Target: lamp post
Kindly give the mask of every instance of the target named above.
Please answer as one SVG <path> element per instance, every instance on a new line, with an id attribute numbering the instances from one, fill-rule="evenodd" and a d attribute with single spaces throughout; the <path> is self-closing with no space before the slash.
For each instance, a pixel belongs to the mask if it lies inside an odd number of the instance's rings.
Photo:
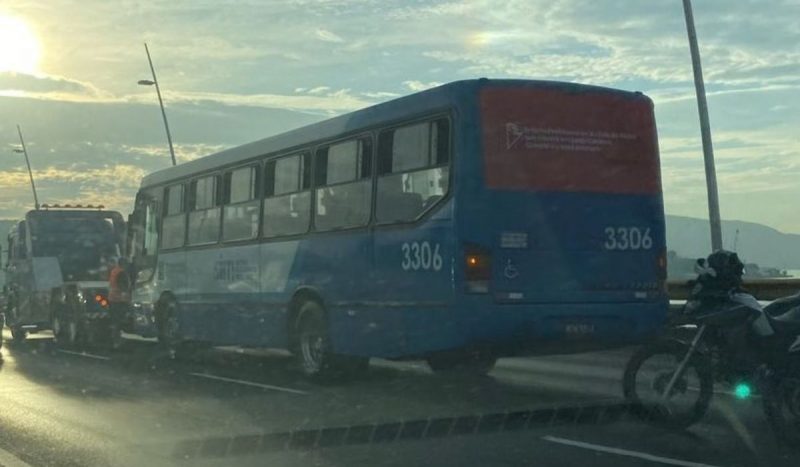
<path id="1" fill-rule="evenodd" d="M 169 146 L 172 163 L 173 166 L 177 165 L 171 135 L 160 89 L 147 43 L 144 44 L 153 80 L 139 80 L 137 84 L 145 86 L 155 86 L 163 119 Z"/>
<path id="2" fill-rule="evenodd" d="M 705 168 L 712 251 L 723 249 L 720 212 L 715 166 L 707 103 L 700 56 L 692 9 L 691 0 L 683 0 L 683 5 L 691 55 L 693 68 L 697 99 Z"/>
<path id="3" fill-rule="evenodd" d="M 29 158 L 23 136 L 21 130 L 20 126 L 18 123 L 17 126 L 21 147 L 22 148 L 14 148 L 12 152 L 24 154 L 25 159 L 29 176 L 36 210 L 39 210 L 40 207 L 30 163 Z"/>

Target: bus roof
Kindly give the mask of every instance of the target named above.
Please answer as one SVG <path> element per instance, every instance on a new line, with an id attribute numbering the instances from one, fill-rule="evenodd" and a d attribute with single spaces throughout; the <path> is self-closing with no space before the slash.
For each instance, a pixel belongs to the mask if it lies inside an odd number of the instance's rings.
<path id="1" fill-rule="evenodd" d="M 457 81 L 378 104 L 280 134 L 228 149 L 175 166 L 152 173 L 144 177 L 141 183 L 142 188 L 157 185 L 201 173 L 215 170 L 221 167 L 233 165 L 276 152 L 285 151 L 313 142 L 332 138 L 376 125 L 385 124 L 413 116 L 444 109 L 451 107 L 465 95 L 476 92 L 482 86 L 507 86 L 556 87 L 568 90 L 613 93 L 634 98 L 649 99 L 639 92 L 632 92 L 597 86 L 555 81 L 533 80 L 491 80 L 482 78 L 478 79 Z"/>
<path id="2" fill-rule="evenodd" d="M 68 217 L 76 215 L 102 217 L 112 217 L 121 216 L 121 213 L 117 211 L 90 209 L 40 209 L 38 210 L 30 210 L 26 213 L 25 218 L 34 217 L 45 215 L 62 216 Z"/>

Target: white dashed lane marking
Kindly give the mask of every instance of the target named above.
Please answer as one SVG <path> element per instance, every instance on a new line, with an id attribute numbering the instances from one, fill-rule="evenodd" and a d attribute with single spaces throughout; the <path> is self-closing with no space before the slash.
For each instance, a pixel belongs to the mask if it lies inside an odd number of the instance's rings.
<path id="1" fill-rule="evenodd" d="M 237 384 L 264 389 L 285 392 L 300 395 L 308 395 L 308 392 L 291 388 L 260 383 L 249 381 L 230 378 L 204 373 L 188 373 L 193 376 L 213 380 Z"/>
<path id="2" fill-rule="evenodd" d="M 58 349 L 57 351 L 61 353 L 78 356 L 88 358 L 107 361 L 112 359 L 109 357 L 100 355 L 90 354 L 85 352 L 81 352 Z"/>
<path id="3" fill-rule="evenodd" d="M 645 460 L 652 462 L 685 467 L 715 467 L 713 465 L 658 456 L 642 452 L 628 450 L 589 443 L 551 436 L 543 436 L 543 440 L 559 444 L 600 452 Z"/>

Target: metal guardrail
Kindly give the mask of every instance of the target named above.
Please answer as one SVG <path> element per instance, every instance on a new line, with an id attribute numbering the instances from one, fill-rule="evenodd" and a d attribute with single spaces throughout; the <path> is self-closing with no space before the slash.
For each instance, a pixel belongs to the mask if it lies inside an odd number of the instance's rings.
<path id="1" fill-rule="evenodd" d="M 752 294 L 758 299 L 764 301 L 771 301 L 800 291 L 800 279 L 791 278 L 789 279 L 752 279 L 744 281 L 743 286 L 748 292 Z M 690 288 L 688 281 L 682 280 L 671 280 L 667 282 L 669 296 L 671 300 L 685 300 L 689 297 Z"/>

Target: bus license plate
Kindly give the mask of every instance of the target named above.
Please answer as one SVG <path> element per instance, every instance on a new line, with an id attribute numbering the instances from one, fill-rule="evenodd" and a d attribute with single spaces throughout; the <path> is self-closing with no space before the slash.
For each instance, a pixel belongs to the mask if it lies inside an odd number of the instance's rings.
<path id="1" fill-rule="evenodd" d="M 580 337 L 590 335 L 595 332 L 595 325 L 586 323 L 570 323 L 565 325 L 565 335 L 573 337 Z"/>

